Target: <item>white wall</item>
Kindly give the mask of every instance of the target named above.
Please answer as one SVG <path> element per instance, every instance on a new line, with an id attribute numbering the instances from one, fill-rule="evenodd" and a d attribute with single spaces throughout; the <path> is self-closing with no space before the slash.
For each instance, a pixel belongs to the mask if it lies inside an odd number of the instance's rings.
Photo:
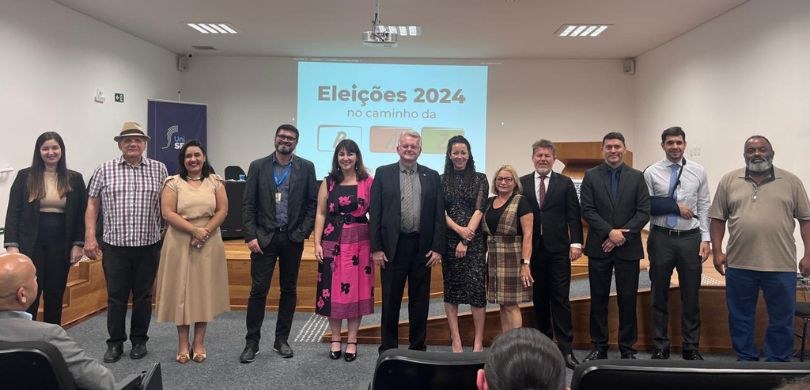
<path id="1" fill-rule="evenodd" d="M 810 148 L 810 21 L 810 0 L 752 0 L 722 16 L 638 58 L 635 79 L 635 156 L 641 167 L 664 157 L 659 145 L 661 131 L 669 126 L 680 125 L 686 130 L 689 149 L 700 148 L 700 155 L 693 158 L 706 166 L 714 187 L 724 173 L 743 166 L 742 150 L 745 139 L 752 134 L 763 134 L 771 140 L 776 151 L 774 163 L 799 175 L 806 183 L 810 183 L 810 166 L 806 163 Z"/>
<path id="2" fill-rule="evenodd" d="M 638 58 L 635 85 L 635 157 L 639 166 L 644 166 L 664 157 L 659 145 L 661 131 L 669 126 L 681 125 L 687 133 L 688 149 L 700 149 L 700 155 L 692 157 L 707 168 L 712 196 L 720 177 L 729 171 L 744 166 L 742 151 L 744 142 L 749 135 L 760 134 L 770 139 L 776 152 L 774 164 L 798 175 L 806 186 L 810 185 L 810 167 L 807 163 L 810 150 L 810 53 L 810 0 L 752 0 L 720 17 Z M 803 249 L 797 231 L 796 235 L 800 257 Z"/>
<path id="3" fill-rule="evenodd" d="M 0 130 L 0 168 L 14 168 L 13 172 L 0 174 L 0 227 L 4 224 L 9 189 L 17 170 L 30 165 L 36 137 L 44 131 L 55 130 L 65 139 L 68 167 L 84 173 L 86 181 L 100 162 L 120 154 L 112 138 L 119 132 L 123 121 L 134 120 L 146 125 L 148 98 L 174 99 L 179 86 L 179 74 L 176 69 L 174 54 L 114 28 L 48 0 L 0 0 L 0 38 L 2 54 L 0 77 L 0 105 L 4 118 Z M 94 103 L 93 98 L 98 87 L 104 91 L 108 101 L 102 104 Z M 114 103 L 113 92 L 125 93 L 125 103 Z"/>
<path id="4" fill-rule="evenodd" d="M 631 78 L 622 73 L 620 60 L 510 60 L 491 65 L 489 69 L 487 141 L 488 145 L 486 172 L 491 175 L 501 164 L 513 164 L 522 173 L 532 171 L 530 143 L 542 137 L 557 141 L 599 141 L 604 133 L 615 130 L 631 133 L 633 129 Z M 288 58 L 252 57 L 198 57 L 193 58 L 190 69 L 181 76 L 183 101 L 208 103 L 209 153 L 215 166 L 239 165 L 246 169 L 252 160 L 269 154 L 273 149 L 273 134 L 278 125 L 286 122 L 295 123 L 297 66 L 296 60 Z M 477 145 L 472 145 L 475 154 Z"/>

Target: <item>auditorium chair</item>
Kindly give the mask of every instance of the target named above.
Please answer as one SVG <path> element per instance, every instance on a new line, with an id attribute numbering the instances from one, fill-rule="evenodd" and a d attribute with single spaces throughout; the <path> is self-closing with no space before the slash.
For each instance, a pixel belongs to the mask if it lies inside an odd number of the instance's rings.
<path id="1" fill-rule="evenodd" d="M 245 175 L 244 171 L 241 167 L 237 166 L 227 166 L 224 171 L 225 179 L 226 180 L 239 180 L 240 176 L 241 175 Z"/>
<path id="2" fill-rule="evenodd" d="M 476 377 L 478 369 L 483 368 L 486 356 L 486 352 L 466 352 L 462 353 L 417 351 L 404 349 L 392 349 L 384 352 L 378 358 L 372 381 L 369 387 L 372 390 L 403 390 L 420 389 L 425 390 L 476 389 Z"/>
<path id="3" fill-rule="evenodd" d="M 0 388 L 20 390 L 75 390 L 76 388 L 73 378 L 60 351 L 50 343 L 41 341 L 11 342 L 0 341 L 0 373 L 3 373 Z M 117 383 L 116 390 L 162 390 L 162 380 L 159 363 L 155 363 L 150 370 L 139 375 L 133 373 Z"/>
<path id="4" fill-rule="evenodd" d="M 757 362 L 711 361 L 655 360 L 596 360 L 581 364 L 574 370 L 571 386 L 571 390 L 585 390 L 623 388 L 629 389 L 644 388 L 659 390 L 749 390 L 773 389 L 781 385 L 784 381 L 810 375 L 810 368 L 807 364 L 795 362 Z"/>

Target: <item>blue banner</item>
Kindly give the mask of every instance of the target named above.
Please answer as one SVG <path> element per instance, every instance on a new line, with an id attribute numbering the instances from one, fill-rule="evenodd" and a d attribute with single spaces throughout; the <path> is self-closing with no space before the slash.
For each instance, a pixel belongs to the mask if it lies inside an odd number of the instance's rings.
<path id="1" fill-rule="evenodd" d="M 179 151 L 187 141 L 197 139 L 205 148 L 207 143 L 207 105 L 148 100 L 148 134 L 151 138 L 147 151 L 147 157 L 163 162 L 166 166 L 169 174 L 176 174 L 179 168 L 178 157 Z"/>

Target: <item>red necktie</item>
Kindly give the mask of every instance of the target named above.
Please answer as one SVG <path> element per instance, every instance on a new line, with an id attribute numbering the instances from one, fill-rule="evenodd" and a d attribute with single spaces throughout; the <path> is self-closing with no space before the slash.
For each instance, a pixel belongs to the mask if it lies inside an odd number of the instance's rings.
<path id="1" fill-rule="evenodd" d="M 546 175 L 541 175 L 540 178 L 540 184 L 538 190 L 538 203 L 540 208 L 542 208 L 544 200 L 546 194 L 546 190 L 544 180 L 545 182 Z"/>

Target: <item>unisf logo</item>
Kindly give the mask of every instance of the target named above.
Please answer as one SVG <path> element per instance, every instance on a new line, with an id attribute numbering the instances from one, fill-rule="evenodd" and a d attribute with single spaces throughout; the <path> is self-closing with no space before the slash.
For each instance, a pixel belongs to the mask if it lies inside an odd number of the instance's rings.
<path id="1" fill-rule="evenodd" d="M 179 125 L 174 125 L 169 127 L 166 131 L 166 146 L 162 147 L 163 150 L 167 149 L 172 148 L 176 150 L 180 150 L 184 146 L 185 142 L 185 137 L 179 133 Z"/>

